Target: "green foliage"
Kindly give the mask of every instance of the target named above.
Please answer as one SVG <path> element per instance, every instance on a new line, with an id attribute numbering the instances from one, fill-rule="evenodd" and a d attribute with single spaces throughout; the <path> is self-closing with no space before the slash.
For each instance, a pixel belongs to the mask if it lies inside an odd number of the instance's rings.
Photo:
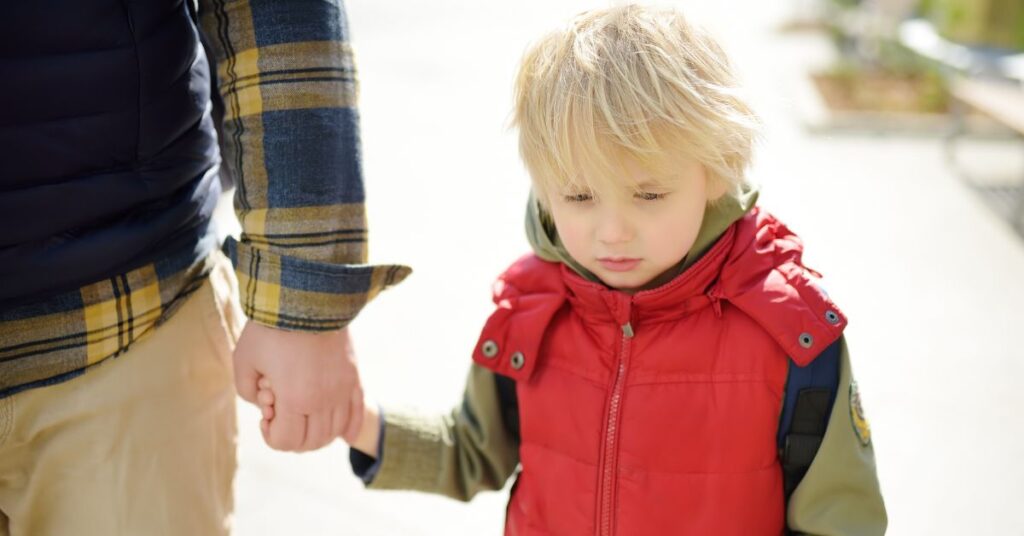
<path id="1" fill-rule="evenodd" d="M 857 7 L 861 2 L 861 0 L 831 0 L 831 2 L 840 8 L 844 9 Z"/>
<path id="2" fill-rule="evenodd" d="M 1019 50 L 1024 50 L 1024 0 L 922 0 L 920 9 L 936 26 L 940 34 L 951 40 L 967 44 Z"/>

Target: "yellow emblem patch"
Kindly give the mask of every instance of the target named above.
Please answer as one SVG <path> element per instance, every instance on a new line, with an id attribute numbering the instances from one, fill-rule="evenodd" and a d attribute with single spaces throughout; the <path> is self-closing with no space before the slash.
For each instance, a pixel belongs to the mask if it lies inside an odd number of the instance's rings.
<path id="1" fill-rule="evenodd" d="M 850 386 L 850 407 L 852 424 L 855 432 L 862 445 L 866 446 L 870 443 L 871 437 L 870 426 L 865 416 L 857 384 L 854 380 Z"/>

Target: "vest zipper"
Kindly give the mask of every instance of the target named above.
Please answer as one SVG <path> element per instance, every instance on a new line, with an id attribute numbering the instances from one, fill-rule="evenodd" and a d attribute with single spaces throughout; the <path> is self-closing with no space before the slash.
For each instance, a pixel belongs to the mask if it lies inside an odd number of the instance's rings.
<path id="1" fill-rule="evenodd" d="M 623 392 L 628 364 L 630 339 L 635 335 L 630 321 L 621 326 L 623 335 L 618 358 L 618 365 L 608 408 L 607 422 L 603 448 L 604 454 L 599 483 L 599 519 L 598 532 L 600 536 L 611 536 L 613 532 L 613 506 L 615 495 L 615 490 L 617 466 L 617 444 Z"/>

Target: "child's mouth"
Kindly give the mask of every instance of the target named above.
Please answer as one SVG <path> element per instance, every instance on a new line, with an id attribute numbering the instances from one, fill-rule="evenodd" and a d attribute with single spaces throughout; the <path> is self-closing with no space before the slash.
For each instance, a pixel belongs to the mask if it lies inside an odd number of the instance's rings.
<path id="1" fill-rule="evenodd" d="M 623 272 L 630 271 L 638 265 L 641 259 L 636 258 L 614 257 L 598 258 L 599 263 L 607 270 L 615 272 Z"/>

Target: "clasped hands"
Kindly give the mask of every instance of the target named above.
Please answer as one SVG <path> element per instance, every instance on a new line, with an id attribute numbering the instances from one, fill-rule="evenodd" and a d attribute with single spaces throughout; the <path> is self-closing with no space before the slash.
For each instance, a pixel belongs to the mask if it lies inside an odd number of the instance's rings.
<path id="1" fill-rule="evenodd" d="M 277 450 L 297 452 L 316 450 L 341 437 L 351 444 L 358 437 L 365 415 L 363 393 L 355 358 L 347 328 L 319 333 L 288 331 L 270 327 L 250 321 L 243 330 L 234 353 L 235 382 L 239 395 L 248 402 L 259 405 L 263 413 L 261 431 L 268 446 Z M 273 399 L 269 404 L 257 402 L 260 391 L 268 394 L 271 386 Z"/>

